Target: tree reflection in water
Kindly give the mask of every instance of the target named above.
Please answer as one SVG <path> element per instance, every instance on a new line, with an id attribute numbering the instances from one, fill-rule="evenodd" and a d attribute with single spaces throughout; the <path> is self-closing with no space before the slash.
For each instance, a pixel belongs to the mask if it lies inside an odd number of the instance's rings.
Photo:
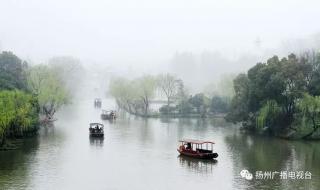
<path id="1" fill-rule="evenodd" d="M 32 163 L 36 156 L 36 151 L 39 146 L 39 137 L 32 137 L 34 138 L 29 138 L 22 140 L 18 140 L 21 141 L 20 145 L 17 150 L 4 151 L 0 151 L 0 189 L 27 189 L 30 184 L 32 180 L 32 176 L 30 173 L 31 162 Z"/>
<path id="2" fill-rule="evenodd" d="M 179 155 L 178 158 L 181 166 L 188 169 L 193 172 L 195 173 L 204 174 L 211 174 L 214 167 L 217 163 L 217 160 L 211 160 L 197 159 L 189 157 L 183 156 L 184 155 Z"/>
<path id="3" fill-rule="evenodd" d="M 242 184 L 244 188 L 253 189 L 262 189 L 266 187 L 276 187 L 280 189 L 297 189 L 300 187 L 309 187 L 306 189 L 318 189 L 315 187 L 319 187 L 319 180 L 315 180 L 319 174 L 319 157 L 320 153 L 319 148 L 319 142 L 290 141 L 271 137 L 265 137 L 242 134 L 237 134 L 225 137 L 225 141 L 233 155 L 232 157 L 235 173 L 235 180 L 241 180 L 242 183 L 236 182 L 237 185 Z M 310 171 L 312 174 L 312 181 L 301 179 L 280 179 L 279 174 L 273 179 L 263 180 L 255 179 L 251 181 L 247 181 L 239 177 L 239 173 L 242 169 L 246 169 L 253 173 L 254 179 L 256 171 L 275 171 L 279 172 L 284 171 L 292 172 L 303 171 Z"/>

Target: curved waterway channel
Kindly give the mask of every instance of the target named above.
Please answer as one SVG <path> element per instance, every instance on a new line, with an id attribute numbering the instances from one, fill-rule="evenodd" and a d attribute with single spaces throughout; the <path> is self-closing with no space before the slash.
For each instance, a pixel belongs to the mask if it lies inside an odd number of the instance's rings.
<path id="1" fill-rule="evenodd" d="M 145 190 L 193 189 L 320 189 L 320 142 L 289 141 L 278 139 L 246 135 L 240 132 L 237 126 L 227 123 L 222 119 L 145 119 L 132 116 L 121 116 L 116 122 L 100 121 L 100 109 L 93 108 L 93 99 L 84 99 L 62 109 L 57 115 L 58 120 L 53 127 L 42 128 L 38 137 L 27 139 L 20 149 L 12 151 L 0 152 L 0 189 L 64 190 L 99 189 L 113 190 L 122 189 Z M 178 140 L 183 138 L 205 139 L 215 141 L 214 150 L 219 153 L 218 162 L 197 160 L 179 157 L 177 152 Z M 281 179 L 277 174 L 274 179 L 256 179 L 256 171 L 270 172 L 277 171 L 309 171 L 312 175 L 312 179 Z M 105 126 L 105 140 L 90 140 L 88 134 L 88 126 L 90 122 L 102 122 Z M 241 177 L 240 173 L 245 168 L 254 175 L 252 181 Z M 103 107 L 114 108 L 114 100 L 103 100 Z"/>

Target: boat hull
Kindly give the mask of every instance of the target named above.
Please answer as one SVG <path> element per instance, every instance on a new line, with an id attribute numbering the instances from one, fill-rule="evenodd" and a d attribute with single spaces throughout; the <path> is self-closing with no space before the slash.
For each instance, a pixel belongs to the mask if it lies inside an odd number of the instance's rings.
<path id="1" fill-rule="evenodd" d="M 184 150 L 177 149 L 177 150 L 181 155 L 195 158 L 200 159 L 213 159 L 218 157 L 218 154 L 216 153 L 195 153 L 187 151 L 182 151 Z"/>
<path id="2" fill-rule="evenodd" d="M 90 133 L 90 137 L 104 137 L 104 133 Z"/>
<path id="3" fill-rule="evenodd" d="M 101 117 L 102 120 L 114 120 L 115 118 L 115 116 L 106 115 L 102 114 Z"/>

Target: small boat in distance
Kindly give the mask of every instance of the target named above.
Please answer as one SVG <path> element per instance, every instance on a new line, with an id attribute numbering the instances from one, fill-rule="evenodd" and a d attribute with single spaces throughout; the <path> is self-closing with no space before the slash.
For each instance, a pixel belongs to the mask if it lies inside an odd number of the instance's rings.
<path id="1" fill-rule="evenodd" d="M 89 132 L 90 137 L 104 137 L 104 125 L 100 123 L 90 123 Z"/>
<path id="2" fill-rule="evenodd" d="M 116 119 L 116 111 L 112 110 L 108 111 L 106 110 L 102 110 L 101 117 L 102 120 L 112 120 Z"/>
<path id="3" fill-rule="evenodd" d="M 101 107 L 102 103 L 102 102 L 100 98 L 96 98 L 94 101 L 94 107 L 99 108 Z"/>
<path id="4" fill-rule="evenodd" d="M 184 139 L 179 141 L 181 144 L 177 150 L 181 155 L 187 156 L 195 158 L 204 159 L 213 159 L 218 157 L 218 155 L 217 153 L 213 153 L 213 144 L 215 144 L 214 142 L 210 141 L 204 141 L 189 139 Z"/>

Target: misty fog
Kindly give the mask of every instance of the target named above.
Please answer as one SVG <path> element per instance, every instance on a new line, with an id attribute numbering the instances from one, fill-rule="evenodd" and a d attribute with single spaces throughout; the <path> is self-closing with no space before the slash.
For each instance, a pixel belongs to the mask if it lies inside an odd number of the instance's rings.
<path id="1" fill-rule="evenodd" d="M 98 68 L 101 74 L 110 76 L 123 75 L 137 76 L 144 74 L 167 72 L 173 73 L 182 78 L 190 90 L 202 90 L 204 86 L 209 85 L 214 80 L 218 80 L 225 75 L 243 72 L 256 63 L 274 55 L 285 56 L 290 52 L 300 53 L 306 48 L 318 49 L 320 42 L 320 26 L 313 21 L 320 17 L 319 2 L 298 0 L 284 1 L 265 0 L 261 1 L 216 1 L 210 0 L 190 1 L 180 0 L 146 1 L 142 0 L 134 1 L 123 0 L 119 1 L 49 0 L 45 1 L 37 0 L 0 0 L 0 51 L 11 51 L 31 63 L 43 63 L 56 56 L 71 56 L 80 60 L 86 67 L 90 66 Z"/>
<path id="2" fill-rule="evenodd" d="M 0 0 L 0 189 L 14 190 L 19 189 L 68 189 L 124 189 L 137 190 L 164 189 L 168 190 L 221 189 L 301 189 L 320 190 L 320 26 L 317 22 L 320 17 L 320 0 L 112 0 Z"/>

